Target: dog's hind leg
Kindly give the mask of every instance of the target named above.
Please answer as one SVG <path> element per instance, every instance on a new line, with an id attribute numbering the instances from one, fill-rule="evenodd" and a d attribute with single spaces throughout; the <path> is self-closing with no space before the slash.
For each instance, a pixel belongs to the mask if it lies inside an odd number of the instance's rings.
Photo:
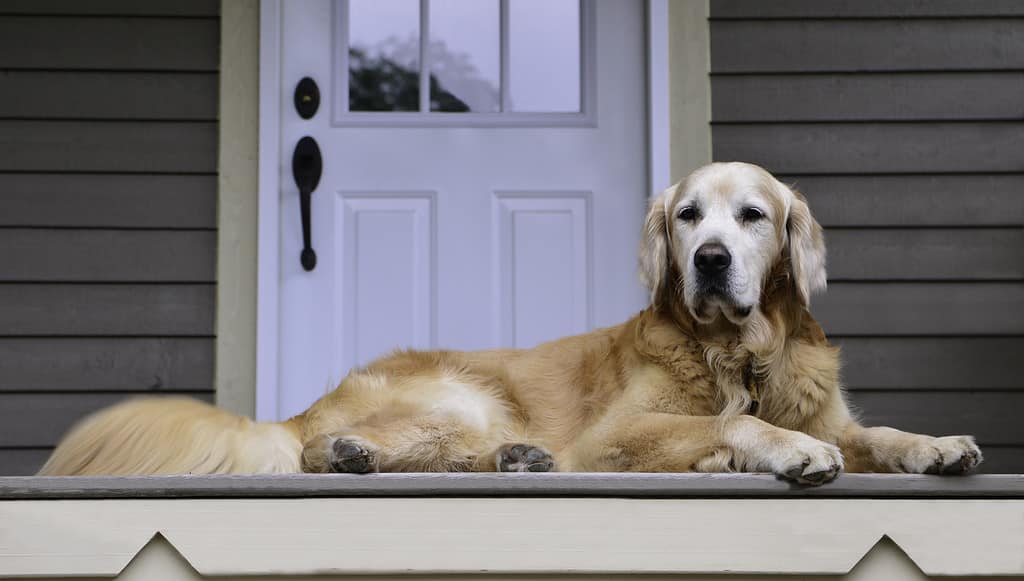
<path id="1" fill-rule="evenodd" d="M 401 376 L 361 373 L 349 376 L 336 391 L 315 404 L 307 414 L 304 423 L 303 471 L 324 473 L 500 471 L 545 471 L 553 468 L 551 457 L 543 448 L 524 444 L 522 420 L 513 413 L 499 392 L 476 376 L 440 370 L 428 370 L 415 375 Z"/>
<path id="2" fill-rule="evenodd" d="M 302 455 L 304 471 L 322 473 L 419 472 L 462 472 L 466 471 L 489 472 L 545 472 L 554 470 L 555 464 L 552 454 L 543 447 L 526 443 L 505 443 L 495 446 L 494 439 L 467 429 L 457 422 L 424 416 L 397 425 L 393 423 L 378 425 L 367 424 L 329 434 L 320 434 L 306 443 Z M 512 438 L 517 442 L 523 442 L 522 438 Z"/>

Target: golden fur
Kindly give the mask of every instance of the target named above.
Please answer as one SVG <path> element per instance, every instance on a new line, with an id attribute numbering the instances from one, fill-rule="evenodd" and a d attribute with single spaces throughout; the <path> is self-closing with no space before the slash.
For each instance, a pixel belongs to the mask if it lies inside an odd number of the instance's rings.
<path id="1" fill-rule="evenodd" d="M 124 403 L 84 419 L 64 439 L 39 474 L 114 474 L 532 470 L 680 472 L 768 471 L 811 485 L 829 481 L 844 467 L 849 471 L 958 473 L 972 469 L 982 458 L 970 436 L 935 438 L 884 428 L 864 428 L 851 416 L 839 380 L 839 356 L 807 309 L 810 294 L 825 285 L 823 237 L 803 198 L 759 168 L 746 164 L 711 164 L 665 192 L 651 204 L 641 250 L 641 272 L 652 296 L 652 305 L 623 324 L 521 350 L 397 352 L 349 374 L 339 387 L 287 422 L 258 424 L 188 399 L 150 399 Z M 698 297 L 688 301 L 692 241 L 704 235 L 748 249 L 748 265 L 757 285 L 755 305 L 742 305 L 740 299 Z M 677 207 L 691 199 L 721 210 L 712 235 L 676 218 Z M 767 221 L 730 223 L 729 212 L 741 194 L 761 206 Z M 758 401 L 756 416 L 749 413 L 754 385 Z"/>

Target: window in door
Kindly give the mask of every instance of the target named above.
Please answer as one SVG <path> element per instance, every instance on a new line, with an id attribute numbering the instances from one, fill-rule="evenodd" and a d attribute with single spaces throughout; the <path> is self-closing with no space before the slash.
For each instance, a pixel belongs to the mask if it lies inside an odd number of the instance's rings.
<path id="1" fill-rule="evenodd" d="M 595 87 L 593 60 L 593 18 L 589 0 L 335 0 L 335 91 L 333 120 L 335 125 L 529 125 L 538 126 L 592 125 Z"/>

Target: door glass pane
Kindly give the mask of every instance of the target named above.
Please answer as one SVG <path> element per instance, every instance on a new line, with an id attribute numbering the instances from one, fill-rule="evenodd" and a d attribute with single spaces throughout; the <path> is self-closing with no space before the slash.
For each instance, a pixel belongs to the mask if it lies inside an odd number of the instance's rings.
<path id="1" fill-rule="evenodd" d="M 509 0 L 509 85 L 511 110 L 523 112 L 580 112 L 580 0 Z"/>
<path id="2" fill-rule="evenodd" d="M 500 111 L 500 17 L 499 0 L 430 0 L 429 45 L 431 81 L 430 93 L 431 111 L 492 113 Z"/>
<path id="3" fill-rule="evenodd" d="M 419 0 L 350 0 L 348 25 L 349 33 L 349 111 L 419 111 Z"/>

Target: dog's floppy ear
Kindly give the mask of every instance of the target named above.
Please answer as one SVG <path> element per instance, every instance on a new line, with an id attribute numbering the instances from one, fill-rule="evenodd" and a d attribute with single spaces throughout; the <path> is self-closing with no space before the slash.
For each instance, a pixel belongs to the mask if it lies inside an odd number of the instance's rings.
<path id="1" fill-rule="evenodd" d="M 827 279 L 825 267 L 826 252 L 822 227 L 812 216 L 805 198 L 798 192 L 791 190 L 793 195 L 786 226 L 790 263 L 794 282 L 800 299 L 804 305 L 809 305 L 810 294 L 826 289 Z"/>
<path id="2" fill-rule="evenodd" d="M 676 186 L 672 186 L 662 192 L 651 200 L 642 235 L 640 254 L 640 268 L 642 281 L 649 290 L 652 304 L 660 304 L 666 297 L 666 293 L 670 284 L 670 267 L 667 206 L 671 200 Z"/>

